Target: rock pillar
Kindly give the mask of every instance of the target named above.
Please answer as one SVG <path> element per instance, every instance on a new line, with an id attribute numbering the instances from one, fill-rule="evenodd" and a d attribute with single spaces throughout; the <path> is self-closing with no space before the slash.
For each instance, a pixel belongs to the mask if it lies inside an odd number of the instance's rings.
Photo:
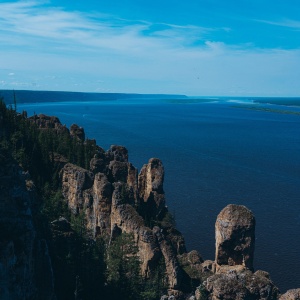
<path id="1" fill-rule="evenodd" d="M 223 209 L 218 215 L 215 226 L 216 246 L 216 253 L 215 260 L 218 265 L 228 265 L 232 266 L 237 265 L 243 265 L 252 270 L 253 268 L 253 262 L 255 243 L 255 219 L 253 214 L 246 206 L 230 204 Z"/>
<path id="2" fill-rule="evenodd" d="M 147 164 L 143 166 L 138 177 L 138 184 L 139 196 L 142 202 L 142 206 L 144 206 L 148 216 L 155 218 L 159 217 L 160 213 L 165 209 L 165 200 L 163 188 L 164 174 L 164 168 L 162 163 L 159 159 L 155 158 L 151 158 Z"/>

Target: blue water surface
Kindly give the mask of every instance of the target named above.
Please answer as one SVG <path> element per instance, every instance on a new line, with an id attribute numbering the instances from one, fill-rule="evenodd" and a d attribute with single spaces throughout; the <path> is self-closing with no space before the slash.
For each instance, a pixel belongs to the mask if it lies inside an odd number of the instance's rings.
<path id="1" fill-rule="evenodd" d="M 165 168 L 165 189 L 168 207 L 175 216 L 178 229 L 184 234 L 188 250 L 197 249 L 205 259 L 214 259 L 214 224 L 219 211 L 229 203 L 244 204 L 254 212 L 256 219 L 256 232 L 255 269 L 262 269 L 270 272 L 272 279 L 282 292 L 288 289 L 300 287 L 300 194 L 300 116 L 244 109 L 252 102 L 244 100 L 218 99 L 214 102 L 200 102 L 168 101 L 164 99 L 123 99 L 114 101 L 37 103 L 19 104 L 18 110 L 27 110 L 29 115 L 42 113 L 59 117 L 62 123 L 68 126 L 75 123 L 85 128 L 86 136 L 97 140 L 98 145 L 107 150 L 112 143 L 126 146 L 129 151 L 129 160 L 139 169 L 152 157 L 158 157 L 163 161 Z M 299 111 L 299 108 L 265 105 L 262 107 Z"/>

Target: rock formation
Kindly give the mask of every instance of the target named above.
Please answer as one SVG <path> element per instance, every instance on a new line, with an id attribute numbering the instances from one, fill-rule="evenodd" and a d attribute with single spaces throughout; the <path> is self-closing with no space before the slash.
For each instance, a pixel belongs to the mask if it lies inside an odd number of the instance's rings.
<path id="1" fill-rule="evenodd" d="M 222 210 L 216 219 L 216 246 L 215 261 L 204 260 L 197 251 L 187 252 L 183 236 L 175 227 L 174 222 L 166 207 L 163 187 L 164 169 L 161 161 L 153 157 L 139 172 L 128 160 L 128 152 L 125 147 L 113 145 L 107 152 L 98 146 L 94 140 L 85 140 L 84 129 L 72 124 L 70 132 L 57 118 L 43 115 L 36 115 L 28 119 L 43 131 L 61 134 L 74 146 L 90 146 L 83 149 L 93 149 L 88 170 L 67 162 L 67 159 L 58 153 L 51 153 L 51 161 L 60 171 L 62 193 L 71 213 L 85 222 L 87 236 L 77 232 L 65 218 L 58 218 L 49 225 L 49 240 L 40 238 L 34 224 L 32 211 L 35 197 L 35 188 L 28 173 L 23 172 L 11 156 L 0 150 L 0 299 L 38 299 L 55 300 L 54 283 L 55 278 L 56 290 L 63 299 L 73 299 L 75 293 L 79 292 L 79 280 L 68 279 L 67 272 L 72 272 L 83 256 L 91 252 L 75 251 L 77 243 L 93 243 L 99 235 L 106 238 L 108 248 L 121 232 L 132 234 L 141 264 L 141 273 L 145 278 L 149 278 L 159 261 L 164 261 L 165 279 L 168 285 L 168 295 L 164 295 L 161 299 L 215 300 L 220 299 L 256 299 L 277 300 L 300 299 L 300 290 L 291 290 L 282 295 L 271 280 L 268 273 L 261 270 L 254 272 L 253 263 L 255 240 L 255 219 L 251 211 L 244 206 L 231 204 Z M 94 261 L 85 257 L 84 272 L 90 270 Z M 85 285 L 92 289 L 97 283 L 90 281 Z M 0 128 L 0 136 L 6 133 Z M 83 165 L 88 166 L 88 160 Z"/>
<path id="2" fill-rule="evenodd" d="M 222 265 L 219 269 L 217 273 L 207 278 L 196 292 L 196 300 L 208 299 L 208 300 L 231 299 L 263 299 L 268 300 L 277 299 L 279 295 L 279 290 L 268 277 L 268 273 L 259 271 L 253 273 L 241 265 L 230 266 Z"/>
<path id="3" fill-rule="evenodd" d="M 251 211 L 244 206 L 231 204 L 222 209 L 217 218 L 215 227 L 216 233 L 216 268 L 211 269 L 216 273 L 203 280 L 195 294 L 197 300 L 239 299 L 264 299 L 269 300 L 278 298 L 280 294 L 278 289 L 271 280 L 268 273 L 260 270 L 253 273 L 253 261 L 255 233 L 255 219 Z"/>
<path id="4" fill-rule="evenodd" d="M 40 130 L 48 129 L 52 129 L 55 132 L 59 134 L 69 134 L 69 131 L 65 125 L 62 125 L 60 121 L 57 117 L 53 116 L 47 116 L 43 114 L 38 114 L 40 115 L 35 115 L 31 117 L 30 117 L 27 119 L 33 123 L 35 123 Z"/>
<path id="5" fill-rule="evenodd" d="M 146 276 L 151 271 L 151 267 L 153 266 L 160 256 L 160 251 L 154 236 L 152 230 L 144 225 L 143 219 L 131 205 L 123 202 L 122 195 L 122 184 L 116 183 L 114 186 L 114 191 L 112 197 L 111 222 L 112 228 L 117 227 L 123 232 L 128 233 L 132 233 L 139 250 L 138 254 L 140 258 L 142 264 L 141 268 L 142 273 Z"/>
<path id="6" fill-rule="evenodd" d="M 78 140 L 79 141 L 84 142 L 85 140 L 85 133 L 83 128 L 78 126 L 77 124 L 72 124 L 70 128 L 70 133 L 71 137 L 72 137 Z"/>
<path id="7" fill-rule="evenodd" d="M 144 165 L 139 175 L 138 182 L 139 197 L 141 202 L 142 207 L 146 210 L 148 215 L 153 218 L 158 218 L 165 208 L 165 200 L 163 188 L 164 173 L 164 169 L 161 161 L 157 158 L 153 158 L 149 160 L 148 164 Z"/>
<path id="8" fill-rule="evenodd" d="M 243 265 L 249 269 L 253 269 L 253 264 L 255 240 L 255 219 L 251 211 L 244 206 L 231 204 L 223 209 L 218 215 L 215 226 L 216 242 L 216 256 L 215 258 L 217 265 Z"/>
<path id="9" fill-rule="evenodd" d="M 300 300 L 300 289 L 293 289 L 289 290 L 278 299 L 282 300 Z"/>
<path id="10" fill-rule="evenodd" d="M 167 277 L 168 275 L 169 288 L 173 290 L 177 290 L 181 288 L 182 286 L 183 275 L 182 270 L 178 262 L 176 254 L 173 250 L 173 249 L 171 245 L 164 237 L 159 227 L 155 227 L 154 226 L 153 231 L 156 237 L 161 250 L 165 260 L 166 269 Z"/>
<path id="11" fill-rule="evenodd" d="M 138 254 L 142 263 L 141 268 L 142 274 L 147 277 L 151 272 L 159 258 L 163 256 L 166 263 L 168 283 L 171 290 L 175 293 L 181 288 L 183 275 L 176 255 L 185 252 L 185 245 L 182 235 L 172 227 L 164 227 L 164 230 L 157 226 L 152 230 L 144 223 L 143 214 L 158 221 L 167 213 L 164 196 L 163 185 L 164 169 L 160 159 L 150 159 L 138 175 L 137 171 L 128 160 L 128 152 L 125 147 L 113 145 L 106 153 L 100 151 L 91 161 L 91 172 L 71 164 L 66 164 L 61 171 L 62 185 L 62 192 L 73 214 L 85 213 L 88 228 L 94 237 L 99 234 L 113 237 L 116 232 L 132 233 L 139 250 Z M 140 208 L 141 215 L 137 212 Z"/>
<path id="12" fill-rule="evenodd" d="M 155 158 L 146 163 L 138 175 L 136 169 L 128 161 L 128 153 L 125 147 L 119 146 L 112 146 L 107 152 L 101 151 L 90 161 L 91 171 L 83 169 L 71 164 L 66 164 L 61 173 L 63 194 L 71 210 L 75 214 L 84 213 L 87 221 L 87 227 L 94 237 L 100 234 L 105 234 L 112 240 L 122 232 L 133 234 L 141 262 L 141 271 L 144 276 L 148 277 L 160 257 L 164 258 L 167 282 L 169 287 L 167 299 L 184 299 L 186 293 L 199 286 L 196 290 L 195 299 L 276 299 L 280 296 L 278 289 L 273 283 L 266 272 L 262 271 L 253 272 L 253 264 L 255 233 L 255 219 L 251 211 L 244 206 L 231 204 L 224 208 L 217 217 L 216 226 L 216 256 L 215 261 L 204 261 L 200 255 L 195 250 L 187 254 L 183 237 L 175 228 L 165 221 L 168 212 L 166 207 L 163 186 L 164 170 L 161 161 Z M 158 226 L 150 228 L 147 220 L 155 220 Z"/>

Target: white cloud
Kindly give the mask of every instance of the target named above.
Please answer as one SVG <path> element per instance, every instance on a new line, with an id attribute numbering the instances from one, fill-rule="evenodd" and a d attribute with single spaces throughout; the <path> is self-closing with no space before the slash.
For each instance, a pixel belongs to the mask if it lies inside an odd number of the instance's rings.
<path id="1" fill-rule="evenodd" d="M 12 70 L 18 74 L 18 80 L 3 81 L 2 86 L 26 88 L 89 91 L 177 93 L 217 95 L 232 94 L 296 94 L 300 92 L 296 78 L 300 78 L 300 50 L 285 51 L 260 49 L 247 45 L 239 45 L 229 46 L 213 36 L 217 32 L 228 32 L 231 28 L 207 28 L 190 25 L 182 26 L 164 23 L 156 24 L 144 21 L 134 21 L 101 14 L 85 14 L 78 12 L 70 12 L 58 7 L 44 6 L 36 2 L 0 3 L 0 44 L 0 64 L 3 69 Z"/>
<path id="2" fill-rule="evenodd" d="M 81 46 L 90 47 L 90 49 L 105 49 L 109 51 L 134 52 L 147 48 L 154 50 L 158 48 L 179 47 L 190 44 L 201 39 L 203 34 L 212 30 L 209 28 L 204 28 L 190 25 L 184 26 L 180 26 L 173 24 L 154 24 L 144 21 L 132 21 L 121 19 L 114 16 L 82 14 L 84 13 L 64 11 L 62 8 L 54 7 L 46 7 L 42 6 L 37 2 L 17 2 L 0 4 L 0 26 L 2 30 L 0 38 L 8 43 L 18 43 L 20 46 L 20 41 L 29 46 L 37 42 L 36 38 L 41 38 L 45 45 L 66 46 L 77 49 Z M 164 29 L 152 29 L 156 26 L 160 27 L 164 26 Z M 12 38 L 12 34 L 18 35 L 18 38 Z"/>
<path id="3" fill-rule="evenodd" d="M 256 21 L 267 24 L 276 26 L 285 27 L 293 29 L 300 30 L 300 21 L 296 20 L 286 19 L 284 19 L 280 21 L 261 20 L 256 20 Z"/>

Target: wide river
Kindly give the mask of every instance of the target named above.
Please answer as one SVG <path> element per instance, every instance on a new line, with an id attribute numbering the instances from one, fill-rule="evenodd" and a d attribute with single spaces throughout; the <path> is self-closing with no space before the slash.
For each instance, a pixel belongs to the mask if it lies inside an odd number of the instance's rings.
<path id="1" fill-rule="evenodd" d="M 208 102 L 195 100 L 137 99 L 91 102 L 67 102 L 18 104 L 18 111 L 27 110 L 29 115 L 42 113 L 59 117 L 62 123 L 68 126 L 75 123 L 85 128 L 86 136 L 97 140 L 98 145 L 107 150 L 112 143 L 126 146 L 129 151 L 129 160 L 140 169 L 152 156 L 162 159 L 165 169 L 165 182 L 164 186 L 169 209 L 175 216 L 178 229 L 184 234 L 188 250 L 197 249 L 205 259 L 214 259 L 214 224 L 219 211 L 229 203 L 242 204 L 252 210 L 256 218 L 256 246 L 254 262 L 255 269 L 261 269 L 269 272 L 273 281 L 283 293 L 286 289 L 300 287 L 300 125 L 300 115 L 275 112 L 271 109 L 295 111 L 299 113 L 300 108 L 261 104 L 255 104 L 260 110 L 247 108 L 252 107 L 251 101 L 242 99 L 216 99 Z"/>

